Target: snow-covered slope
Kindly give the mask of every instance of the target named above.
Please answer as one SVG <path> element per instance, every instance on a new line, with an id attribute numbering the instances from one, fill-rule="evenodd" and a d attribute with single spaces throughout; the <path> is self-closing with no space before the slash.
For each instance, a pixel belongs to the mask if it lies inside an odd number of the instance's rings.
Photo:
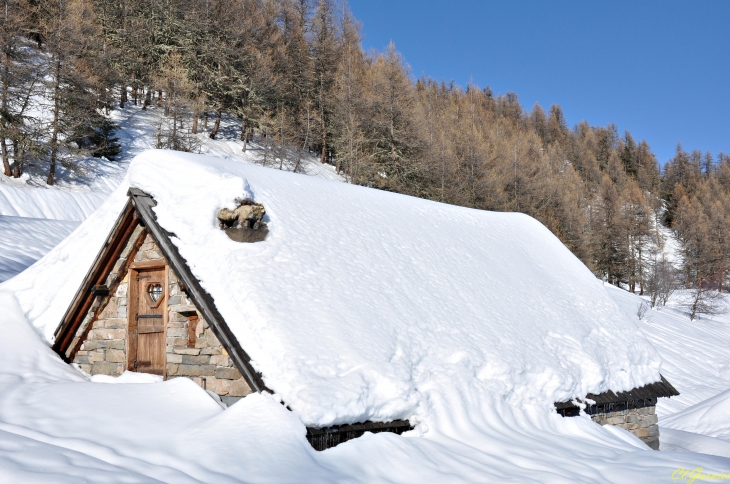
<path id="1" fill-rule="evenodd" d="M 159 223 L 178 237 L 174 241 L 265 380 L 308 425 L 321 426 L 370 420 L 385 421 L 404 417 L 422 421 L 431 413 L 431 394 L 447 386 L 478 386 L 519 406 L 536 402 L 550 409 L 553 402 L 608 390 L 623 391 L 659 380 L 659 358 L 633 322 L 624 317 L 593 275 L 549 231 L 529 216 L 473 210 L 214 158 L 151 150 L 137 157 L 130 169 L 130 184 L 154 195 Z M 39 281 L 66 272 L 64 287 L 77 288 L 109 227 L 117 219 L 122 186 L 110 204 L 117 208 L 84 223 L 75 236 L 22 277 Z M 266 242 L 242 245 L 229 239 L 217 226 L 214 214 L 240 197 L 250 197 L 266 206 L 270 232 Z M 50 303 L 51 311 L 39 308 L 37 281 L 26 290 L 11 284 L 25 311 L 31 311 L 48 338 L 70 300 L 64 290 Z"/>
<path id="2" fill-rule="evenodd" d="M 638 321 L 637 308 L 643 299 L 626 291 L 607 285 L 607 289 L 628 317 L 637 320 L 642 331 L 658 350 L 663 359 L 662 374 L 680 391 L 680 396 L 669 399 L 661 399 L 657 407 L 661 432 L 661 449 L 701 452 L 730 457 L 730 354 L 727 350 L 730 345 L 730 314 L 716 316 L 690 321 L 686 311 L 677 305 L 683 296 L 680 291 L 672 298 L 667 306 L 647 311 L 642 320 Z"/>
<path id="3" fill-rule="evenodd" d="M 107 197 L 109 193 L 91 192 L 78 192 L 66 191 L 49 188 L 31 188 L 0 183 L 0 216 L 10 216 L 57 220 L 74 221 L 80 222 L 86 219 Z"/>
<path id="4" fill-rule="evenodd" d="M 242 166 L 220 172 L 230 162 L 209 160 L 202 179 L 222 204 L 247 189 L 269 209 L 270 240 L 235 250 L 229 262 L 251 264 L 252 274 L 241 294 L 260 295 L 265 288 L 272 298 L 255 302 L 250 314 L 270 315 L 298 304 L 314 314 L 296 314 L 261 331 L 277 337 L 276 325 L 303 326 L 327 317 L 333 282 L 339 282 L 339 298 L 365 298 L 354 307 L 398 322 L 398 315 L 381 309 L 390 305 L 400 308 L 412 298 L 425 307 L 411 326 L 384 330 L 394 339 L 389 361 L 363 362 L 362 367 L 334 368 L 318 376 L 322 381 L 344 379 L 351 375 L 372 375 L 391 365 L 398 384 L 404 367 L 417 392 L 420 421 L 416 431 L 404 435 L 370 434 L 318 454 L 307 445 L 301 413 L 288 412 L 275 397 L 253 394 L 224 411 L 200 387 L 184 379 L 158 383 L 105 384 L 88 381 L 51 352 L 36 331 L 51 333 L 96 250 L 79 248 L 100 245 L 125 199 L 122 187 L 69 238 L 30 269 L 0 286 L 0 405 L 0 481 L 78 482 L 80 476 L 95 482 L 439 482 L 670 482 L 677 467 L 701 467 L 707 472 L 727 472 L 730 459 L 699 454 L 652 451 L 623 430 L 595 425 L 587 417 L 563 418 L 538 399 L 531 403 L 522 385 L 544 378 L 543 395 L 558 391 L 548 376 L 596 383 L 598 373 L 615 371 L 601 357 L 626 335 L 604 335 L 596 321 L 631 330 L 629 340 L 645 347 L 634 331 L 636 296 L 617 290 L 610 292 L 627 314 L 619 318 L 600 283 L 582 274 L 543 228 L 521 216 L 473 215 L 469 211 L 382 194 L 382 202 L 368 198 L 364 189 L 342 188 L 358 195 L 346 208 L 352 214 L 344 229 L 334 226 L 343 220 L 315 216 L 335 211 L 324 181 L 315 183 L 317 198 L 307 191 L 310 179 Z M 158 207 L 162 223 L 181 231 L 180 247 L 192 256 L 197 243 L 220 247 L 208 192 L 190 201 L 201 202 L 190 214 L 201 239 L 180 229 L 186 220 L 172 205 Z M 437 279 L 425 290 L 423 282 L 399 278 L 387 283 L 388 291 L 348 294 L 343 291 L 354 277 L 346 272 L 332 278 L 330 264 L 357 266 L 365 256 L 373 269 L 361 284 L 372 283 L 382 271 L 409 269 L 423 278 L 432 268 Z M 683 335 L 680 319 L 660 338 L 639 323 L 661 354 L 669 356 L 661 372 L 684 393 L 691 382 L 690 370 L 683 375 L 679 348 L 672 357 L 672 331 Z M 486 300 L 469 301 L 461 294 L 452 294 L 459 302 L 473 305 L 451 315 L 452 306 L 438 310 L 428 298 L 466 276 L 476 282 L 465 290 Z M 361 335 L 334 328 L 333 337 L 313 335 L 333 345 L 304 363 L 321 371 L 338 359 L 342 337 L 348 352 Z M 172 178 L 153 187 L 149 177 L 172 161 L 153 160 L 131 178 L 161 199 L 191 182 Z M 442 237 L 443 229 L 476 231 L 480 235 L 432 250 L 432 241 L 410 237 L 392 238 L 395 231 L 411 232 L 415 224 L 432 237 Z M 708 442 L 725 442 L 715 437 L 662 428 L 662 448 L 670 448 L 665 437 L 683 439 L 675 448 L 708 450 Z M 458 338 L 458 327 L 475 328 L 474 321 L 455 316 L 478 313 L 484 321 L 517 327 L 489 327 L 494 331 L 486 345 L 478 327 L 477 338 Z M 725 334 L 719 327 L 715 333 L 695 333 L 687 341 L 687 353 L 695 354 Z M 578 317 L 567 313 L 583 314 L 591 331 L 568 336 L 565 328 L 541 328 L 563 316 L 572 330 Z M 351 245 L 312 248 L 328 230 L 347 239 Z M 720 386 L 709 365 L 700 378 L 708 394 Z M 526 263 L 515 273 L 498 251 L 507 251 Z M 362 322 L 352 311 L 343 311 L 342 328 Z M 482 271 L 469 250 L 495 265 L 495 271 Z M 538 341 L 531 354 L 506 339 L 514 336 L 518 342 Z M 252 253 L 273 267 L 271 275 L 251 260 Z M 595 356 L 599 362 L 590 372 L 576 368 Z M 328 255 L 303 265 L 302 252 Z M 591 300 L 566 297 L 566 292 L 589 293 Z M 420 252 L 416 259 L 397 261 L 395 255 Z M 299 220 L 287 213 L 298 199 Z M 369 226 L 375 219 L 380 236 L 376 241 Z M 523 287 L 510 291 L 498 286 L 517 282 Z M 194 268 L 208 285 L 204 264 Z M 551 352 L 554 358 L 545 369 L 538 367 Z M 304 226 L 314 234 L 313 241 L 301 236 Z M 177 169 L 191 161 L 174 156 Z M 494 245 L 496 254 L 487 253 L 485 245 Z M 539 284 L 544 277 L 559 285 Z M 542 292 L 553 299 L 537 301 Z M 532 336 L 519 330 L 534 327 Z M 501 236 L 511 243 L 494 243 Z M 556 370 L 553 361 L 567 364 Z M 393 213 L 398 205 L 406 214 Z M 524 295 L 532 287 L 537 295 Z M 597 349 L 593 342 L 608 343 Z M 692 365 L 702 366 L 701 356 Z"/>
<path id="5" fill-rule="evenodd" d="M 370 398 L 398 395 L 401 385 L 414 390 L 405 399 L 416 398 L 417 429 L 405 435 L 367 435 L 318 454 L 305 442 L 304 411 L 288 412 L 275 397 L 253 394 L 225 411 L 198 386 L 187 380 L 116 385 L 90 382 L 62 361 L 40 339 L 30 321 L 46 334 L 52 331 L 84 272 L 125 200 L 123 186 L 73 234 L 36 265 L 0 287 L 0 373 L 0 462 L 10 479 L 76 483 L 80 474 L 97 482 L 304 482 L 623 482 L 637 480 L 668 483 L 675 468 L 691 465 L 718 472 L 730 467 L 730 460 L 697 454 L 653 452 L 625 431 L 596 425 L 587 418 L 562 418 L 537 397 L 556 397 L 562 384 L 591 389 L 633 367 L 654 370 L 655 358 L 628 315 L 622 316 L 603 288 L 546 230 L 525 216 L 481 213 L 207 158 L 195 180 L 207 189 L 183 202 L 171 196 L 185 190 L 192 181 L 158 174 L 201 167 L 195 158 L 156 152 L 131 170 L 131 182 L 156 194 L 161 224 L 178 232 L 180 249 L 217 299 L 223 282 L 206 277 L 220 258 L 205 262 L 195 256 L 201 245 L 225 252 L 225 262 L 251 271 L 249 276 L 237 275 L 231 282 L 252 308 L 234 308 L 270 324 L 255 329 L 287 351 L 302 351 L 297 344 L 315 344 L 298 376 L 350 388 L 364 388 Z M 265 243 L 232 247 L 215 229 L 214 209 L 247 191 L 268 207 L 271 233 Z M 364 332 L 366 315 L 377 318 L 372 323 L 383 335 Z M 371 360 L 356 351 L 358 345 L 375 350 Z M 323 394 L 323 402 L 341 404 L 336 395 Z M 283 341 L 282 329 L 304 341 Z M 283 353 L 281 357 L 302 363 L 302 355 Z M 332 300 L 336 296 L 352 302 L 353 310 Z M 402 311 L 414 304 L 419 308 L 407 318 Z M 361 366 L 337 366 L 357 357 Z M 409 279 L 398 276 L 404 270 L 416 275 Z M 234 314 L 232 320 L 240 332 L 242 323 Z M 175 200 L 191 210 L 175 210 Z M 267 360 L 257 359 L 266 373 Z"/>
<path id="6" fill-rule="evenodd" d="M 18 217 L 8 217 L 0 216 L 0 277 L 0 283 L 23 271 L 44 255 L 72 232 L 78 226 L 78 222 L 59 220 L 53 220 Z"/>

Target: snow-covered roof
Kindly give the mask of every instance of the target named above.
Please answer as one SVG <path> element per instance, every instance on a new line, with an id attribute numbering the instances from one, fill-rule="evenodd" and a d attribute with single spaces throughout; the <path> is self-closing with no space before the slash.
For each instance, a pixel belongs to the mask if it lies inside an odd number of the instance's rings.
<path id="1" fill-rule="evenodd" d="M 123 205 L 128 185 L 153 195 L 158 223 L 175 236 L 171 239 L 216 306 L 267 385 L 310 426 L 407 418 L 416 424 L 427 413 L 435 395 L 471 387 L 515 405 L 534 403 L 544 405 L 607 390 L 623 391 L 659 380 L 660 358 L 636 326 L 618 308 L 597 278 L 547 229 L 531 217 L 463 208 L 217 158 L 162 151 L 148 151 L 135 158 L 124 185 L 67 240 L 29 271 L 11 281 L 23 308 L 39 330 L 49 338 Z M 221 207 L 235 208 L 235 199 L 247 197 L 264 204 L 270 232 L 264 242 L 249 244 L 234 242 L 219 229 L 216 214 Z M 56 274 L 66 282 L 51 282 L 38 299 L 37 272 L 45 270 L 46 282 Z"/>

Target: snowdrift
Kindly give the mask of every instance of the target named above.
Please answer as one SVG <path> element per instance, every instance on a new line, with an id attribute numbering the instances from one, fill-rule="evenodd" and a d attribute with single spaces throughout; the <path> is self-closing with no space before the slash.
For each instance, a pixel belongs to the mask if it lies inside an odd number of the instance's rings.
<path id="1" fill-rule="evenodd" d="M 108 193 L 69 191 L 64 191 L 52 188 L 43 188 L 37 187 L 33 188 L 17 187 L 0 182 L 0 216 L 11 216 L 44 219 L 72 221 L 82 222 L 107 198 Z"/>
<path id="2" fill-rule="evenodd" d="M 0 285 L 0 463 L 9 481 L 76 482 L 80 475 L 98 482 L 428 482 L 585 482 L 670 481 L 675 468 L 691 466 L 717 472 L 730 471 L 730 460 L 698 454 L 654 452 L 622 429 L 598 426 L 585 417 L 561 418 L 551 406 L 555 400 L 611 388 L 620 390 L 658 379 L 659 359 L 628 314 L 623 316 L 600 283 L 543 227 L 529 217 L 473 211 L 216 159 L 163 152 L 147 152 L 137 159 L 122 186 L 66 240 L 25 272 Z M 160 383 L 93 383 L 60 360 L 40 338 L 49 339 L 125 201 L 126 188 L 132 184 L 156 196 L 158 221 L 177 236 L 174 240 L 271 387 L 278 395 L 251 395 L 224 411 L 201 388 L 184 378 Z M 419 426 L 405 435 L 369 434 L 326 451 L 317 453 L 306 443 L 304 423 L 397 413 L 408 414 Z M 216 228 L 215 211 L 247 193 L 267 207 L 270 235 L 265 242 L 245 246 L 231 241 Z M 279 403 L 280 397 L 293 404 L 293 413 Z"/>
<path id="3" fill-rule="evenodd" d="M 529 216 L 479 211 L 208 157 L 150 150 L 133 160 L 126 183 L 69 239 L 9 285 L 36 327 L 49 338 L 121 208 L 128 185 L 149 192 L 157 200 L 156 215 L 206 289 L 266 382 L 308 425 L 321 426 L 366 420 L 385 421 L 403 417 L 422 422 L 431 410 L 431 395 L 449 386 L 478 386 L 518 407 L 534 403 L 548 407 L 555 401 L 611 390 L 627 390 L 658 380 L 660 363 L 657 354 L 632 321 L 625 317 L 591 273 L 543 226 Z M 233 243 L 218 227 L 215 213 L 245 196 L 265 205 L 271 234 L 260 244 Z M 54 280 L 58 291 L 40 290 L 35 281 Z"/>

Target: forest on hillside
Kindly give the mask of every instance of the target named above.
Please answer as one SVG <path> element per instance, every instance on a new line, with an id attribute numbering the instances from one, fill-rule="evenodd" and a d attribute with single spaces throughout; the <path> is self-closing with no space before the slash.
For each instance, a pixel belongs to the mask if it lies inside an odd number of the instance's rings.
<path id="1" fill-rule="evenodd" d="M 464 87 L 413 74 L 392 44 L 382 52 L 363 51 L 359 25 L 343 2 L 325 0 L 5 0 L 0 16 L 0 145 L 5 176 L 19 177 L 28 165 L 47 167 L 47 184 L 53 184 L 58 163 L 72 170 L 80 153 L 113 159 L 120 151 L 108 113 L 129 103 L 161 112 L 157 147 L 194 152 L 199 133 L 216 138 L 223 115 L 238 118 L 244 151 L 254 142 L 262 165 L 301 171 L 303 157 L 315 155 L 353 183 L 477 209 L 528 213 L 546 225 L 598 276 L 637 292 L 649 291 L 653 303 L 661 304 L 678 284 L 693 291 L 692 316 L 719 310 L 714 296 L 726 286 L 730 264 L 730 156 L 678 150 L 662 169 L 648 144 L 613 126 L 591 126 L 585 122 L 569 127 L 559 106 L 523 108 L 514 92 L 502 95 L 474 85 Z M 681 260 L 675 265 L 664 259 L 665 230 L 673 230 L 680 245 Z M 42 117 L 31 107 L 35 98 L 43 99 L 48 114 Z"/>

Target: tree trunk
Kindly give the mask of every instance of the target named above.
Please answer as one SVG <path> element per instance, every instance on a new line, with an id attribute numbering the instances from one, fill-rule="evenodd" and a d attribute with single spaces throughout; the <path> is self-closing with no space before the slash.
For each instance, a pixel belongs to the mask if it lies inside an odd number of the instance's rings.
<path id="1" fill-rule="evenodd" d="M 14 154 L 13 174 L 12 176 L 16 179 L 20 177 L 21 173 L 21 169 L 20 169 L 24 155 L 18 148 L 19 144 L 17 140 L 13 140 Z"/>
<path id="2" fill-rule="evenodd" d="M 248 132 L 247 123 L 247 119 L 244 117 L 242 120 L 241 136 L 240 139 L 243 143 L 242 152 L 246 152 L 247 148 Z"/>
<path id="3" fill-rule="evenodd" d="M 59 82 L 60 70 L 60 62 L 57 61 L 56 66 L 56 70 L 54 84 L 54 98 L 53 119 L 53 123 L 51 143 L 51 157 L 49 173 L 47 180 L 47 185 L 53 185 L 55 178 L 56 161 L 58 148 L 59 115 L 60 80 Z"/>
<path id="4" fill-rule="evenodd" d="M 197 134 L 198 130 L 198 122 L 199 114 L 196 109 L 193 114 L 192 126 L 191 130 L 192 134 Z"/>
<path id="5" fill-rule="evenodd" d="M 325 163 L 326 159 L 327 148 L 326 139 L 326 134 L 323 134 L 322 143 L 321 163 Z"/>
<path id="6" fill-rule="evenodd" d="M 216 117 L 214 126 L 212 131 L 210 135 L 210 139 L 215 139 L 216 136 L 218 132 L 220 125 L 221 117 L 222 113 L 221 110 L 217 110 L 219 111 L 216 111 Z"/>
<path id="7" fill-rule="evenodd" d="M 8 158 L 6 140 L 3 135 L 0 139 L 0 146 L 2 153 L 3 164 L 4 172 L 5 176 L 11 176 L 11 170 Z M 17 159 L 17 152 L 16 157 Z"/>
<path id="8" fill-rule="evenodd" d="M 6 52 L 4 56 L 3 81 L 1 108 L 3 113 L 7 113 L 8 95 L 9 61 L 9 57 Z M 2 154 L 4 173 L 7 177 L 11 175 L 10 167 L 4 130 L 0 135 L 0 146 Z M 5 125 L 7 121 L 3 121 L 3 125 Z"/>
<path id="9" fill-rule="evenodd" d="M 138 105 L 138 90 L 136 78 L 136 73 L 133 74 L 132 96 L 132 98 L 135 106 Z"/>
<path id="10" fill-rule="evenodd" d="M 120 108 L 124 108 L 127 101 L 127 94 L 126 85 L 123 84 L 121 87 L 120 98 Z"/>
<path id="11" fill-rule="evenodd" d="M 145 98 L 142 110 L 146 110 L 147 108 L 151 103 L 151 89 L 147 88 L 145 95 Z"/>
<path id="12" fill-rule="evenodd" d="M 162 104 L 162 90 L 160 89 L 156 92 L 158 92 L 157 101 L 157 105 L 159 108 Z"/>

